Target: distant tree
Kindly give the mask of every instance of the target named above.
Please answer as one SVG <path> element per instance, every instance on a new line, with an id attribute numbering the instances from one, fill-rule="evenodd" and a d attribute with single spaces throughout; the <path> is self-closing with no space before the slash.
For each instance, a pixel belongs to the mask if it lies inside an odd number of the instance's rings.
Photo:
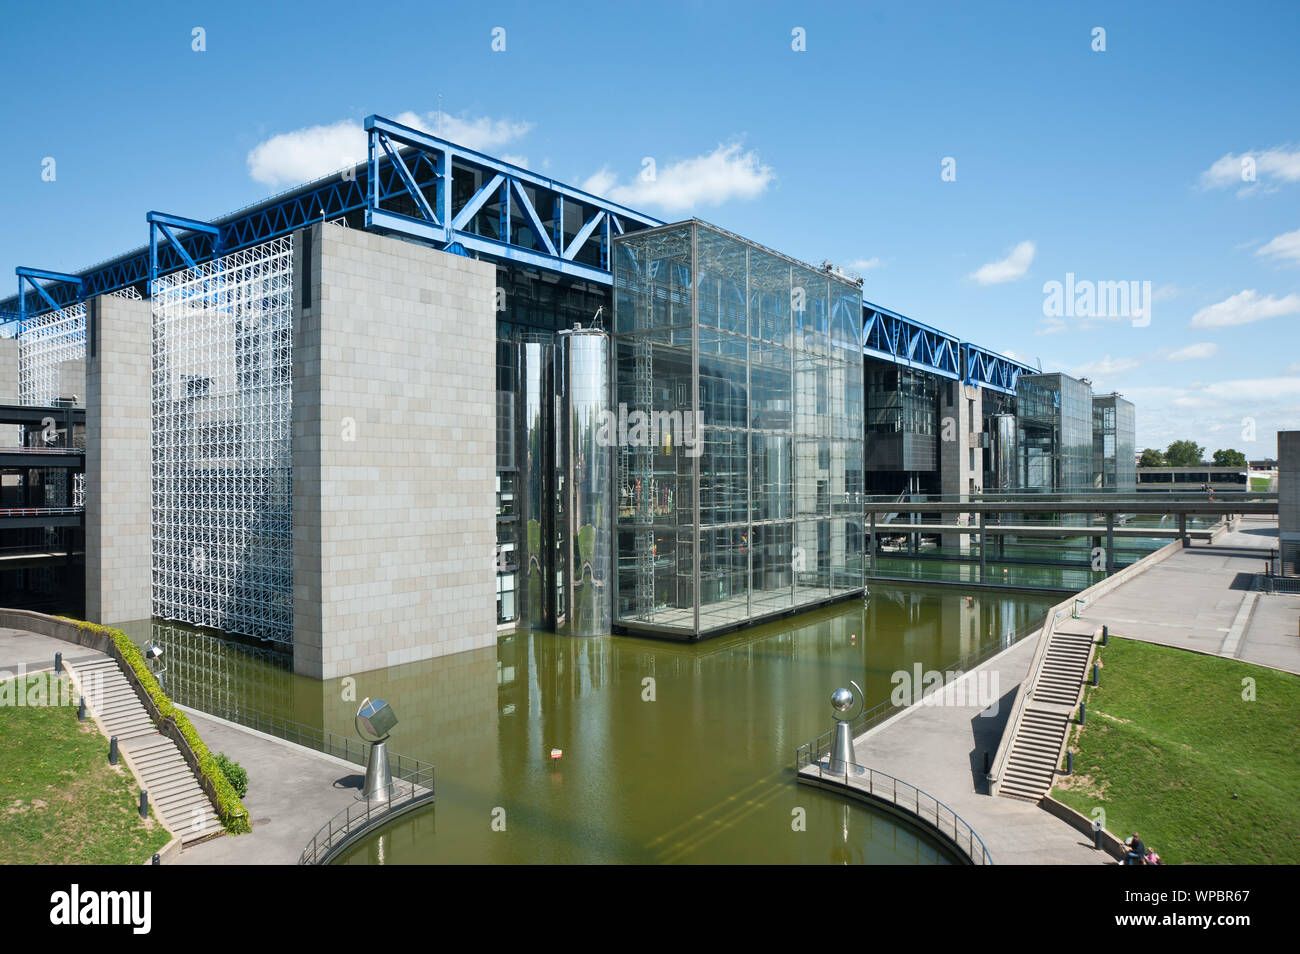
<path id="1" fill-rule="evenodd" d="M 1153 467 L 1161 467 L 1165 465 L 1164 455 L 1159 449 L 1153 448 L 1147 448 L 1142 451 L 1139 462 L 1139 466 L 1148 468 Z"/>
<path id="2" fill-rule="evenodd" d="M 1171 443 L 1165 452 L 1165 465 L 1171 467 L 1195 467 L 1202 464 L 1205 451 L 1205 448 L 1190 440 L 1179 440 Z"/>
<path id="3" fill-rule="evenodd" d="M 1213 455 L 1213 464 L 1217 467 L 1236 467 L 1245 468 L 1247 465 L 1247 459 L 1243 453 L 1234 449 L 1221 449 L 1215 451 Z"/>

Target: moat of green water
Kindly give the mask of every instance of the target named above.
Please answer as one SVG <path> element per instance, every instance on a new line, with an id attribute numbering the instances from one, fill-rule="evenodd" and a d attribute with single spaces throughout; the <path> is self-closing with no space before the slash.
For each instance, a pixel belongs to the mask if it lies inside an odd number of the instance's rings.
<path id="1" fill-rule="evenodd" d="M 795 748 L 831 728 L 830 692 L 854 679 L 864 688 L 869 705 L 889 699 L 896 671 L 942 669 L 973 653 L 1009 643 L 1037 626 L 1058 596 L 961 592 L 960 588 L 873 584 L 867 597 L 698 643 L 677 643 L 629 637 L 575 638 L 525 631 L 500 635 L 494 647 L 323 682 L 295 676 L 287 655 L 169 623 L 143 622 L 127 628 L 138 641 L 151 636 L 165 647 L 167 690 L 181 703 L 239 720 L 241 713 L 263 712 L 354 738 L 353 715 L 364 697 L 387 699 L 401 720 L 392 733 L 389 750 L 436 765 L 436 804 L 363 841 L 341 860 L 345 863 L 823 863 L 942 864 L 953 860 L 934 839 L 908 824 L 794 782 Z"/>

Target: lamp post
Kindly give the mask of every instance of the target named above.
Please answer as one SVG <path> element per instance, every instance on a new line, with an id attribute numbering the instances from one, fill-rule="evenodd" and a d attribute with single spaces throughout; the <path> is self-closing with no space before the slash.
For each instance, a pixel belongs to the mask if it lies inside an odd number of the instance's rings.
<path id="1" fill-rule="evenodd" d="M 387 702 L 380 699 L 372 700 L 367 697 L 358 708 L 354 721 L 358 733 L 364 741 L 370 742 L 370 755 L 367 763 L 364 787 L 358 798 L 382 802 L 390 801 L 393 794 L 393 780 L 386 747 L 386 742 L 391 730 L 398 722 L 394 712 Z"/>
<path id="2" fill-rule="evenodd" d="M 160 686 L 165 689 L 163 678 L 166 672 L 166 666 L 160 662 L 164 649 L 156 643 L 151 641 L 145 649 L 144 655 L 149 664 L 150 669 L 157 679 Z"/>

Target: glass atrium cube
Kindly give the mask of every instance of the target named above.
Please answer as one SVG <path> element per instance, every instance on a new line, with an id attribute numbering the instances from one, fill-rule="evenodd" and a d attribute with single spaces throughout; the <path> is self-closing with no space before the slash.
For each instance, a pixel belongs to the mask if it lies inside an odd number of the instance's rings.
<path id="1" fill-rule="evenodd" d="M 768 616 L 858 593 L 863 587 L 863 362 L 860 339 L 862 309 L 860 285 L 825 269 L 815 269 L 700 221 L 693 220 L 618 237 L 614 243 L 614 403 L 620 424 L 616 444 L 616 625 L 694 638 Z"/>

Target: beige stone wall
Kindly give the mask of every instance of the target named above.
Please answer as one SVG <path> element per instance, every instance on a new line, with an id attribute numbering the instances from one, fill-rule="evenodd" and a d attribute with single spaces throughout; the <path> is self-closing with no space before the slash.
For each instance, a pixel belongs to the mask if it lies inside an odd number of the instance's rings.
<path id="1" fill-rule="evenodd" d="M 88 620 L 109 624 L 148 618 L 151 613 L 150 463 L 151 351 L 151 303 L 105 295 L 88 301 L 88 322 L 95 322 L 96 353 L 86 357 L 86 475 L 85 550 L 86 611 Z"/>
<path id="2" fill-rule="evenodd" d="M 982 392 L 980 388 L 956 383 L 941 382 L 940 387 L 940 426 L 939 457 L 942 493 L 946 496 L 968 494 L 981 491 L 983 480 L 983 449 L 979 447 L 979 434 L 982 428 Z M 943 534 L 941 540 L 943 547 L 967 547 L 971 539 L 970 534 Z M 960 517 L 969 524 L 972 519 L 970 514 L 952 514 L 944 516 L 946 520 L 954 520 Z M 952 420 L 954 441 L 946 440 L 948 418 Z M 951 386 L 954 403 L 948 404 L 948 391 Z"/>
<path id="3" fill-rule="evenodd" d="M 296 671 L 317 678 L 332 678 L 488 646 L 495 644 L 495 266 L 379 235 L 319 224 L 295 240 L 294 392 L 293 396 L 294 648 Z"/>

